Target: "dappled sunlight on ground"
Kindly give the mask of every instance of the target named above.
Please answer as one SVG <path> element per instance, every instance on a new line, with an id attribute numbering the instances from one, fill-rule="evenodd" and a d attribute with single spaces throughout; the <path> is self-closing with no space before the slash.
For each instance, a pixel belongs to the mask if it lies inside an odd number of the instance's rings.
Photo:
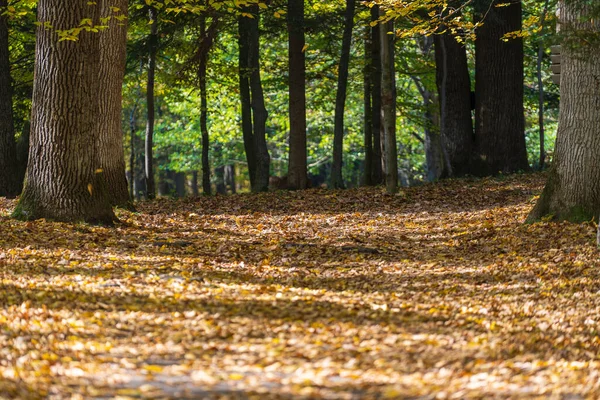
<path id="1" fill-rule="evenodd" d="M 0 198 L 0 393 L 13 397 L 104 398 L 113 396 L 191 398 L 390 398 L 436 395 L 441 398 L 548 396 L 600 396 L 599 362 L 600 268 L 592 224 L 545 223 L 522 225 L 544 181 L 541 175 L 525 175 L 483 180 L 457 180 L 407 189 L 397 196 L 387 196 L 380 188 L 339 191 L 316 190 L 139 203 L 137 213 L 118 211 L 122 223 L 114 228 L 10 220 L 7 216 L 14 202 Z"/>

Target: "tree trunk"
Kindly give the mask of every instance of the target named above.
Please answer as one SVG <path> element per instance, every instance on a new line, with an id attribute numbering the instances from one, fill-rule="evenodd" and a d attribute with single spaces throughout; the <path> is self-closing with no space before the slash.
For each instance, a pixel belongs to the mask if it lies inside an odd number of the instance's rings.
<path id="1" fill-rule="evenodd" d="M 476 50 L 476 90 L 475 103 L 476 107 L 475 130 L 477 153 L 473 172 L 482 175 L 512 172 L 529 169 L 525 144 L 523 94 L 523 42 L 521 38 L 502 41 L 503 36 L 510 32 L 520 31 L 522 27 L 522 5 L 520 0 L 514 1 L 509 6 L 495 7 L 499 4 L 504 4 L 505 0 L 477 0 L 477 18 L 485 18 L 483 26 L 477 29 Z"/>
<path id="2" fill-rule="evenodd" d="M 471 114 L 471 87 L 465 46 L 457 41 L 454 36 L 449 33 L 434 35 L 434 41 L 436 65 L 436 81 L 439 95 L 440 111 L 440 133 L 444 154 L 446 158 L 446 168 L 449 175 L 454 176 L 461 176 L 471 173 L 470 162 L 473 155 L 474 139 L 473 126 Z"/>
<path id="3" fill-rule="evenodd" d="M 345 24 L 343 36 L 341 56 L 339 65 L 338 82 L 335 111 L 333 158 L 331 181 L 331 185 L 333 189 L 345 187 L 342 176 L 343 152 L 344 118 L 345 105 L 347 93 L 348 79 L 348 75 L 352 37 L 352 33 L 354 24 L 355 0 L 346 0 Z"/>
<path id="4" fill-rule="evenodd" d="M 250 44 L 250 22 L 248 17 L 244 16 L 240 16 L 238 20 L 238 26 L 239 32 L 238 36 L 239 56 L 239 77 L 240 91 L 242 131 L 245 151 L 248 166 L 251 188 L 254 187 L 256 172 L 256 159 L 255 146 L 252 117 L 252 109 L 250 89 L 250 77 L 251 73 L 250 68 L 249 50 Z"/>
<path id="5" fill-rule="evenodd" d="M 16 146 L 13 117 L 12 102 L 12 94 L 10 70 L 9 37 L 8 23 L 7 18 L 3 13 L 7 4 L 7 0 L 0 0 L 0 114 L 2 117 L 0 119 L 0 196 L 7 196 L 12 197 L 20 194 L 22 182 L 19 177 Z"/>
<path id="6" fill-rule="evenodd" d="M 249 8 L 254 17 L 248 21 L 249 27 L 249 43 L 248 54 L 250 73 L 251 105 L 253 120 L 253 147 L 255 158 L 256 167 L 254 177 L 254 182 L 252 182 L 252 192 L 263 192 L 268 191 L 270 171 L 270 157 L 267 146 L 266 137 L 266 122 L 268 114 L 266 109 L 260 71 L 260 48 L 259 25 L 259 5 L 252 5 Z"/>
<path id="7" fill-rule="evenodd" d="M 363 181 L 365 186 L 371 186 L 373 183 L 373 131 L 372 86 L 371 74 L 372 64 L 372 48 L 371 29 L 370 25 L 367 25 L 364 41 L 365 63 L 363 74 L 364 90 L 363 94 L 364 106 L 364 149 L 365 153 L 364 166 L 364 174 Z"/>
<path id="8" fill-rule="evenodd" d="M 154 90 L 155 82 L 156 60 L 158 44 L 158 31 L 157 10 L 153 7 L 149 7 L 149 18 L 151 25 L 151 30 L 148 42 L 149 46 L 148 51 L 148 66 L 146 94 L 147 104 L 147 119 L 145 141 L 145 166 L 146 196 L 147 199 L 154 199 L 156 195 L 153 162 L 153 142 L 155 115 L 155 103 Z"/>
<path id="9" fill-rule="evenodd" d="M 98 137 L 96 122 L 100 117 L 97 96 L 101 89 L 99 84 L 100 34 L 82 31 L 77 42 L 59 41 L 55 30 L 46 29 L 42 23 L 37 29 L 35 75 L 32 105 L 32 124 L 29 163 L 25 188 L 14 215 L 26 219 L 46 218 L 63 221 L 84 221 L 111 224 L 115 219 L 108 195 L 97 149 Z M 40 0 L 38 4 L 38 21 L 51 21 L 54 29 L 66 29 L 78 26 L 82 19 L 90 17 L 95 24 L 99 23 L 99 6 L 90 6 L 86 0 Z M 71 105 L 77 105 L 77 113 L 71 110 Z"/>
<path id="10" fill-rule="evenodd" d="M 545 21 L 549 6 L 549 0 L 545 0 L 545 2 L 540 21 L 540 37 L 538 46 L 537 69 L 538 95 L 538 113 L 539 135 L 539 169 L 543 170 L 545 166 L 545 135 L 544 112 L 544 96 L 545 98 L 542 71 L 542 67 L 544 52 L 544 44 L 543 37 L 545 25 Z"/>
<path id="11" fill-rule="evenodd" d="M 199 63 L 198 72 L 198 77 L 200 88 L 201 110 L 200 122 L 202 141 L 202 177 L 203 193 L 206 195 L 211 195 L 210 166 L 209 151 L 210 141 L 208 127 L 207 83 L 207 76 L 208 57 L 216 35 L 219 23 L 217 19 L 214 19 L 209 29 L 206 29 L 206 17 L 202 15 L 200 25 L 200 34 L 201 38 L 199 43 L 198 54 Z"/>
<path id="12" fill-rule="evenodd" d="M 97 93 L 101 118 L 97 122 L 97 127 L 99 134 L 98 152 L 111 204 L 115 206 L 130 206 L 130 200 L 125 171 L 125 162 L 123 144 L 122 119 L 122 87 L 126 63 L 127 24 L 125 19 L 118 21 L 117 16 L 127 16 L 128 0 L 102 0 L 98 3 L 100 7 L 101 18 L 110 18 L 107 24 L 109 28 L 99 33 L 100 37 L 100 65 L 99 78 L 101 90 Z"/>
<path id="13" fill-rule="evenodd" d="M 192 174 L 192 182 L 191 187 L 192 191 L 192 195 L 195 197 L 199 196 L 198 177 L 198 171 L 193 171 Z"/>
<path id="14" fill-rule="evenodd" d="M 383 160 L 381 134 L 381 123 L 382 101 L 381 97 L 382 81 L 381 54 L 381 46 L 380 27 L 377 25 L 372 28 L 372 76 L 371 80 L 372 84 L 372 118 L 373 146 L 372 175 L 372 184 L 379 185 L 384 182 L 383 167 Z M 376 22 L 379 17 L 379 6 L 376 5 L 371 8 L 371 20 Z"/>
<path id="15" fill-rule="evenodd" d="M 231 193 L 232 194 L 236 194 L 236 172 L 234 163 L 229 165 L 225 166 L 224 177 L 225 184 L 229 189 Z"/>
<path id="16" fill-rule="evenodd" d="M 394 32 L 393 22 L 380 24 L 381 50 L 382 82 L 382 123 L 385 136 L 385 163 L 386 189 L 389 194 L 396 194 L 398 185 L 398 175 L 396 133 L 396 99 L 395 76 L 394 53 L 394 34 L 389 32 Z"/>
<path id="17" fill-rule="evenodd" d="M 305 65 L 304 0 L 288 0 L 288 21 L 289 43 L 289 103 L 290 125 L 289 151 L 288 184 L 289 188 L 295 190 L 307 188 L 307 155 L 306 116 Z"/>
<path id="18" fill-rule="evenodd" d="M 560 96 L 561 103 L 554 161 L 543 193 L 528 218 L 529 223 L 551 214 L 556 219 L 580 222 L 598 218 L 600 211 L 600 114 L 597 109 L 600 102 L 600 65 L 597 61 L 597 56 L 600 49 L 597 42 L 581 40 L 587 34 L 598 34 L 600 27 L 598 20 L 590 18 L 588 12 L 591 6 L 582 0 L 574 0 L 561 4 L 561 34 L 566 35 L 562 47 Z"/>
<path id="19" fill-rule="evenodd" d="M 174 174 L 175 188 L 176 197 L 179 198 L 184 198 L 186 195 L 186 174 L 182 172 L 179 172 Z"/>

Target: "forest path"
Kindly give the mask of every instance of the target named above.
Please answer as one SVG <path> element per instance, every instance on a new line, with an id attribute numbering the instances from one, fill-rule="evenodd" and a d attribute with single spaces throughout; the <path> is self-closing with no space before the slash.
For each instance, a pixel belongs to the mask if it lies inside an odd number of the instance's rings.
<path id="1" fill-rule="evenodd" d="M 600 266 L 592 224 L 544 223 L 522 225 L 542 187 L 544 176 L 534 174 L 482 180 L 456 180 L 407 189 L 397 196 L 386 196 L 380 188 L 335 191 L 316 190 L 140 203 L 137 213 L 120 211 L 121 225 L 111 228 L 56 223 L 13 221 L 7 216 L 14 201 L 0 200 L 0 397 L 37 398 L 322 398 L 343 399 L 384 398 L 547 397 L 583 398 L 600 396 L 599 360 Z"/>

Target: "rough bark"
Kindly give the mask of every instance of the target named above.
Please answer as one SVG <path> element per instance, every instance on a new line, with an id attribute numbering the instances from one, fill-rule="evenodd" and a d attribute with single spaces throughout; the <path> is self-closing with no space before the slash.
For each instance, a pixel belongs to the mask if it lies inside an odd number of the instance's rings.
<path id="1" fill-rule="evenodd" d="M 12 104 L 12 94 L 10 70 L 8 26 L 7 17 L 2 15 L 7 4 L 7 0 L 0 0 L 0 117 L 0 159 L 0 196 L 7 196 L 12 197 L 18 195 L 21 190 L 22 183 L 19 176 L 14 126 Z"/>
<path id="2" fill-rule="evenodd" d="M 383 160 L 381 134 L 381 119 L 382 101 L 381 97 L 382 81 L 381 56 L 381 48 L 380 27 L 377 25 L 372 28 L 371 34 L 372 36 L 372 76 L 371 80 L 372 84 L 372 118 L 373 146 L 372 175 L 372 184 L 379 185 L 384 182 L 383 167 Z M 371 9 L 371 20 L 376 21 L 379 17 L 379 6 L 373 6 Z"/>
<path id="3" fill-rule="evenodd" d="M 288 0 L 289 63 L 289 103 L 290 125 L 289 152 L 288 183 L 289 189 L 306 189 L 308 180 L 307 175 L 307 149 L 306 122 L 305 63 L 304 0 Z"/>
<path id="4" fill-rule="evenodd" d="M 523 39 L 501 40 L 506 33 L 522 30 L 522 7 L 521 0 L 512 0 L 509 6 L 496 7 L 496 5 L 507 3 L 503 0 L 477 0 L 477 18 L 485 17 L 483 26 L 477 29 L 476 50 L 476 78 L 475 115 L 476 157 L 473 172 L 482 175 L 512 172 L 529 169 L 526 150 L 524 131 L 523 82 Z"/>
<path id="5" fill-rule="evenodd" d="M 256 163 L 256 167 L 252 189 L 253 192 L 263 192 L 268 191 L 270 171 L 270 157 L 267 146 L 266 137 L 266 122 L 268 114 L 266 109 L 260 71 L 260 47 L 259 24 L 259 5 L 252 5 L 250 9 L 255 18 L 249 20 L 249 47 L 248 52 L 250 72 L 251 106 L 253 121 L 253 144 Z"/>
<path id="6" fill-rule="evenodd" d="M 545 95 L 544 90 L 542 71 L 542 67 L 544 52 L 544 45 L 543 36 L 544 32 L 546 15 L 547 15 L 549 7 L 549 0 L 545 0 L 544 6 L 541 17 L 540 28 L 540 38 L 538 46 L 537 69 L 538 97 L 538 114 L 539 136 L 539 169 L 543 170 L 545 166 L 545 139 L 544 100 Z"/>
<path id="7" fill-rule="evenodd" d="M 331 177 L 331 185 L 333 189 L 345 187 L 342 176 L 343 152 L 344 120 L 345 105 L 347 94 L 349 67 L 352 38 L 352 33 L 354 25 L 355 0 L 346 0 L 345 23 L 342 44 L 342 48 L 338 71 L 338 82 L 335 107 L 334 138 L 333 147 L 333 159 Z"/>
<path id="8" fill-rule="evenodd" d="M 100 46 L 100 35 L 82 31 L 77 42 L 65 41 L 59 42 L 55 31 L 47 29 L 41 24 L 37 29 L 35 75 L 32 105 L 31 143 L 26 185 L 14 215 L 26 219 L 46 218 L 63 221 L 84 221 L 111 224 L 115 218 L 110 203 L 97 149 L 98 137 L 97 120 L 100 116 L 98 107 Z M 87 0 L 40 0 L 38 6 L 38 20 L 51 22 L 55 29 L 66 29 L 78 25 L 83 18 L 90 18 L 97 23 L 100 15 L 98 6 L 88 4 Z"/>
<path id="9" fill-rule="evenodd" d="M 466 50 L 463 44 L 459 43 L 449 32 L 434 36 L 434 41 L 436 65 L 436 81 L 439 95 L 440 111 L 440 133 L 449 176 L 461 176 L 470 173 L 470 161 L 473 155 L 474 139 L 473 126 L 471 114 L 471 89 Z"/>
<path id="10" fill-rule="evenodd" d="M 560 94 L 561 103 L 554 161 L 544 191 L 528 218 L 529 223 L 551 214 L 556 219 L 579 222 L 598 218 L 600 211 L 600 114 L 597 109 L 600 102 L 600 65 L 597 61 L 598 45 L 581 39 L 587 34 L 600 32 L 600 23 L 596 20 L 586 17 L 589 5 L 581 0 L 574 0 L 561 5 L 561 33 L 566 36 L 562 49 Z"/>
<path id="11" fill-rule="evenodd" d="M 156 61 L 158 46 L 158 31 L 157 10 L 153 7 L 149 7 L 150 33 L 148 40 L 148 60 L 147 83 L 146 91 L 147 111 L 147 117 L 145 139 L 145 164 L 146 198 L 151 199 L 155 198 L 156 194 L 154 171 L 153 143 L 155 114 L 155 102 L 154 89 L 155 83 Z"/>
<path id="12" fill-rule="evenodd" d="M 111 204 L 115 206 L 130 206 L 130 201 L 125 170 L 125 161 L 123 145 L 122 118 L 122 87 L 125 70 L 126 57 L 127 24 L 125 19 L 119 20 L 117 16 L 127 16 L 128 0 L 99 0 L 101 18 L 111 18 L 107 23 L 109 28 L 99 33 L 100 37 L 100 61 L 99 82 L 101 89 L 97 94 L 101 118 L 97 120 L 98 138 L 98 152 Z"/>
<path id="13" fill-rule="evenodd" d="M 372 176 L 373 172 L 373 130 L 372 85 L 371 75 L 372 63 L 372 46 L 371 29 L 370 25 L 367 25 L 364 41 L 365 64 L 363 71 L 363 76 L 364 90 L 363 94 L 364 106 L 364 149 L 365 153 L 363 182 L 365 186 L 371 186 L 373 183 Z"/>
<path id="14" fill-rule="evenodd" d="M 385 175 L 386 189 L 389 194 L 394 194 L 397 192 L 398 180 L 397 147 L 396 140 L 396 99 L 395 76 L 394 53 L 394 35 L 387 32 L 394 32 L 393 24 L 391 22 L 380 25 L 382 79 L 381 77 L 382 87 L 381 95 L 382 103 L 382 125 L 385 137 Z"/>

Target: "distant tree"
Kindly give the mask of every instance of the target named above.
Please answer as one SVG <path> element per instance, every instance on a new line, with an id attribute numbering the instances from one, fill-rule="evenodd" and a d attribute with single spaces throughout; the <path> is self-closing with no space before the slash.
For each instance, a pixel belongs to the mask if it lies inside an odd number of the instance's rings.
<path id="1" fill-rule="evenodd" d="M 145 180 L 146 191 L 145 195 L 147 199 L 153 199 L 156 195 L 156 188 L 154 174 L 154 165 L 153 148 L 154 136 L 155 114 L 155 85 L 156 63 L 158 48 L 158 10 L 151 5 L 148 10 L 149 15 L 150 33 L 148 39 L 148 56 L 146 97 L 147 107 L 147 116 L 145 140 Z"/>
<path id="2" fill-rule="evenodd" d="M 267 148 L 266 135 L 266 123 L 268 115 L 265 104 L 260 68 L 260 41 L 259 24 L 260 18 L 258 5 L 251 5 L 245 9 L 254 17 L 241 16 L 239 21 L 240 31 L 239 39 L 240 43 L 240 84 L 242 104 L 242 116 L 244 136 L 244 141 L 248 162 L 251 184 L 251 191 L 256 192 L 268 191 L 270 168 L 270 156 Z"/>
<path id="3" fill-rule="evenodd" d="M 345 22 L 342 43 L 342 48 L 338 71 L 338 85 L 336 97 L 335 119 L 334 132 L 333 160 L 331 176 L 331 184 L 332 188 L 343 188 L 344 184 L 342 176 L 344 121 L 345 104 L 346 102 L 351 48 L 352 36 L 354 24 L 355 0 L 346 0 Z"/>
<path id="4" fill-rule="evenodd" d="M 17 158 L 15 135 L 13 117 L 12 86 L 10 72 L 9 34 L 7 17 L 3 14 L 6 10 L 7 0 L 0 0 L 0 117 L 0 196 L 15 196 L 19 194 L 22 184 L 19 174 Z"/>
<path id="5" fill-rule="evenodd" d="M 387 193 L 395 194 L 397 190 L 398 184 L 397 145 L 396 138 L 396 89 L 394 51 L 394 45 L 395 39 L 393 26 L 393 22 L 379 24 L 380 32 L 382 79 L 381 77 L 382 87 L 381 95 L 382 101 L 382 131 L 384 132 L 385 164 L 385 180 Z"/>
<path id="6" fill-rule="evenodd" d="M 473 172 L 482 175 L 512 172 L 529 169 L 525 142 L 524 97 L 523 91 L 524 67 L 523 39 L 519 38 L 503 40 L 506 34 L 519 31 L 522 27 L 522 0 L 512 0 L 508 3 L 504 0 L 476 0 L 476 17 L 478 21 L 483 21 L 483 25 L 476 31 L 477 35 L 475 45 L 476 60 L 475 121 L 476 146 L 478 154 Z"/>
<path id="7" fill-rule="evenodd" d="M 562 50 L 560 87 L 561 101 L 555 155 L 546 185 L 542 194 L 528 218 L 529 223 L 549 215 L 556 219 L 578 222 L 587 221 L 598 218 L 600 211 L 600 114 L 597 109 L 600 102 L 600 64 L 597 60 L 600 48 L 600 6 L 585 0 L 572 0 L 563 2 L 560 13 L 561 31 L 564 36 Z"/>
<path id="8" fill-rule="evenodd" d="M 381 134 L 382 126 L 381 116 L 382 106 L 382 100 L 381 96 L 382 82 L 381 53 L 381 44 L 380 27 L 376 25 L 371 28 L 371 83 L 372 87 L 371 96 L 372 124 L 372 136 L 373 154 L 371 166 L 371 183 L 378 186 L 384 182 L 383 169 L 383 160 Z M 376 5 L 371 8 L 371 22 L 379 20 L 380 7 Z"/>
<path id="9" fill-rule="evenodd" d="M 288 8 L 287 12 L 289 40 L 289 111 L 290 125 L 289 148 L 288 184 L 290 189 L 306 189 L 308 184 L 307 170 L 306 103 L 306 93 L 305 88 L 306 84 L 305 47 L 304 6 L 304 0 L 288 0 Z"/>
<path id="10" fill-rule="evenodd" d="M 81 20 L 88 19 L 98 26 L 100 19 L 100 7 L 85 0 L 40 0 L 38 6 L 38 19 L 41 23 L 37 30 L 35 77 L 33 99 L 30 153 L 25 188 L 14 213 L 16 217 L 27 219 L 44 218 L 65 221 L 83 221 L 109 223 L 115 219 L 112 209 L 98 151 L 98 131 L 96 122 L 100 117 L 97 94 L 100 90 L 100 35 L 82 30 L 77 41 L 59 41 L 57 30 L 68 30 L 81 25 Z M 50 23 L 54 29 L 46 29 L 44 22 Z M 71 108 L 77 106 L 76 112 Z"/>

